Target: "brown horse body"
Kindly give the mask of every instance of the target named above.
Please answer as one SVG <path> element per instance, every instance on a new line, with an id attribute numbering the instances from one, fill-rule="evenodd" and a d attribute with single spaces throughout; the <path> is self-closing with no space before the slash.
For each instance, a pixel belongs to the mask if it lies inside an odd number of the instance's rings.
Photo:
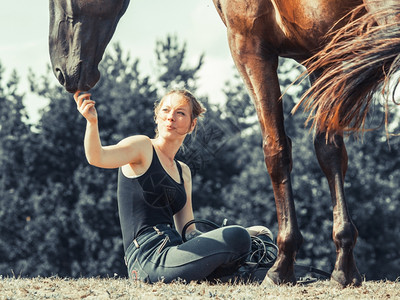
<path id="1" fill-rule="evenodd" d="M 279 251 L 277 260 L 266 276 L 266 280 L 275 283 L 295 283 L 294 264 L 296 253 L 303 242 L 296 218 L 290 175 L 292 167 L 291 142 L 285 132 L 283 110 L 277 72 L 279 56 L 292 58 L 302 63 L 322 49 L 330 41 L 326 34 L 347 24 L 349 12 L 363 3 L 358 0 L 213 0 L 216 8 L 227 29 L 228 41 L 234 61 L 253 99 L 258 115 L 262 132 L 265 161 L 272 182 L 276 204 L 279 229 L 277 240 Z M 104 17 L 105 11 L 97 9 L 82 10 L 81 0 L 65 0 L 62 5 L 58 0 L 50 0 L 51 21 L 50 28 L 50 51 L 55 74 L 68 91 L 89 90 L 98 80 L 97 65 L 120 17 L 127 7 L 129 0 L 116 1 L 114 6 L 107 5 L 111 0 L 96 1 L 100 6 L 102 1 L 108 7 L 109 18 Z M 317 158 L 329 184 L 333 206 L 333 239 L 336 246 L 337 258 L 331 278 L 344 286 L 361 284 L 361 277 L 355 263 L 353 252 L 358 233 L 348 212 L 343 185 L 348 161 L 341 128 L 334 128 L 328 142 L 325 135 L 328 124 L 320 124 L 314 141 Z M 359 9 L 356 17 L 380 10 L 383 1 L 374 2 L 370 0 L 365 0 L 365 8 Z M 314 82 L 324 70 L 324 66 L 319 65 L 313 70 L 311 78 Z M 112 26 L 99 25 L 98 19 L 109 20 Z M 377 23 L 386 23 L 388 18 L 376 18 Z M 384 1 L 389 7 L 397 1 Z M 99 26 L 104 34 L 99 36 Z"/>
<path id="2" fill-rule="evenodd" d="M 290 138 L 285 133 L 282 103 L 277 71 L 279 56 L 289 57 L 301 62 L 311 57 L 323 44 L 326 34 L 340 18 L 361 2 L 340 0 L 336 1 L 310 0 L 269 1 L 215 0 L 215 5 L 227 28 L 228 40 L 233 59 L 252 96 L 257 110 L 262 132 L 265 161 L 272 182 L 276 204 L 279 228 L 277 239 L 279 250 L 278 258 L 266 277 L 275 283 L 288 282 L 296 282 L 293 267 L 296 253 L 299 249 L 302 242 L 302 237 L 297 223 L 290 176 L 292 165 Z M 337 146 L 325 143 L 323 135 L 317 135 L 315 142 L 316 153 L 320 164 L 327 177 L 332 195 L 334 215 L 333 237 L 337 251 L 337 259 L 332 278 L 344 285 L 361 283 L 361 277 L 354 262 L 353 251 L 357 236 L 357 231 L 349 215 L 346 204 L 343 186 L 344 177 L 347 167 L 347 155 L 341 135 L 335 138 Z"/>

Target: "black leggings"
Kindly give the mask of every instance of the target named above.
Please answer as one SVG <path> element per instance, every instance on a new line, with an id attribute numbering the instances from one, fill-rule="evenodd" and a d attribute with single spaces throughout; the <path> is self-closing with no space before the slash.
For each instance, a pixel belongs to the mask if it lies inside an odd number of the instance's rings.
<path id="1" fill-rule="evenodd" d="M 240 226 L 235 225 L 219 228 L 203 234 L 184 243 L 182 241 L 181 237 L 177 231 L 168 225 L 162 224 L 148 229 L 133 241 L 126 251 L 126 260 L 130 278 L 137 279 L 147 282 L 152 283 L 160 281 L 167 283 L 177 279 L 183 280 L 187 282 L 207 279 L 210 280 L 227 275 L 235 270 L 243 259 L 249 254 L 251 246 L 251 239 L 249 234 L 245 228 Z"/>

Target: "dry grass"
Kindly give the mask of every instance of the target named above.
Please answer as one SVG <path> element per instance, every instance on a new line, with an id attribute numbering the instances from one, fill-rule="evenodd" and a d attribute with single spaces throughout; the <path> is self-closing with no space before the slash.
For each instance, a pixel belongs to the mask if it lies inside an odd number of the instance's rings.
<path id="1" fill-rule="evenodd" d="M 329 281 L 319 281 L 307 285 L 287 286 L 262 286 L 255 284 L 228 284 L 212 285 L 205 283 L 198 284 L 192 283 L 186 285 L 181 283 L 167 284 L 159 283 L 151 285 L 119 278 L 111 279 L 87 278 L 78 279 L 58 278 L 59 277 L 26 279 L 4 278 L 0 277 L 0 299 L 169 299 L 292 299 L 394 299 L 400 299 L 400 281 L 365 281 L 362 286 L 357 288 L 349 287 L 344 289 Z"/>

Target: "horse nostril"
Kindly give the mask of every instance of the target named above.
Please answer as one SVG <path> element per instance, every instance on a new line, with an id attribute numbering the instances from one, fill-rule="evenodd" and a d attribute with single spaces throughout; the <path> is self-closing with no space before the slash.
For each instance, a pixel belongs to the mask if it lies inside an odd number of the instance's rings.
<path id="1" fill-rule="evenodd" d="M 56 76 L 58 80 L 61 85 L 64 85 L 65 81 L 65 78 L 62 71 L 60 70 L 62 69 L 56 68 L 55 70 Z"/>

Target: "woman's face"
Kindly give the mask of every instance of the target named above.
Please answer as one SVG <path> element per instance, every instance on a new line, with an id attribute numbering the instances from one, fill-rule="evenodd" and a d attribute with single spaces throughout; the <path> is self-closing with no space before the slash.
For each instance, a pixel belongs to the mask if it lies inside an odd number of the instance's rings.
<path id="1" fill-rule="evenodd" d="M 192 121 L 191 118 L 192 112 L 191 107 L 188 101 L 184 96 L 174 93 L 165 97 L 160 104 L 160 108 L 157 114 L 156 121 L 158 128 L 159 135 L 166 137 L 170 137 L 177 136 L 184 137 L 185 135 L 193 130 L 196 123 L 196 119 Z"/>

